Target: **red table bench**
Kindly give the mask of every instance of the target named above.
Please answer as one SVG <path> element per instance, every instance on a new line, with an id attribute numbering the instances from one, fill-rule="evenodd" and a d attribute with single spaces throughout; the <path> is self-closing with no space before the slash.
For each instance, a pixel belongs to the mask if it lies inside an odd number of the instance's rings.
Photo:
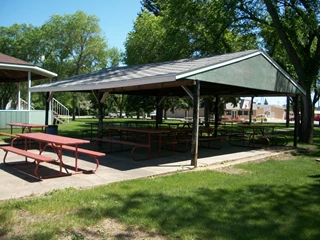
<path id="1" fill-rule="evenodd" d="M 29 158 L 34 159 L 36 163 L 36 166 L 34 170 L 34 175 L 40 179 L 45 177 L 47 176 L 41 176 L 38 174 L 38 170 L 40 163 L 45 162 L 53 162 L 56 160 L 52 158 L 31 152 L 11 146 L 0 146 L 0 150 L 1 149 L 6 152 L 5 153 L 3 160 L 4 164 L 9 165 L 26 164 L 31 163 L 26 159 Z M 26 157 L 25 161 L 23 162 L 12 164 L 13 163 L 8 163 L 7 164 L 6 159 L 8 152 L 14 153 L 22 156 Z"/>

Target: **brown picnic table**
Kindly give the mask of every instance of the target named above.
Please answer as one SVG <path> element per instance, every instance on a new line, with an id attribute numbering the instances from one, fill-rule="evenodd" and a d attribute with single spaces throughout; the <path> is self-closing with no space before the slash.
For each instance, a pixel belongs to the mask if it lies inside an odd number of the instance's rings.
<path id="1" fill-rule="evenodd" d="M 237 126 L 241 129 L 241 133 L 235 134 L 231 137 L 236 138 L 241 138 L 242 144 L 243 145 L 245 145 L 246 140 L 245 140 L 247 137 L 248 141 L 248 146 L 256 147 L 255 146 L 255 142 L 258 138 L 259 139 L 265 140 L 268 146 L 271 144 L 271 140 L 274 139 L 282 139 L 282 144 L 280 145 L 285 145 L 289 142 L 285 135 L 281 134 L 275 134 L 275 133 L 274 129 L 278 126 L 274 125 L 262 125 L 258 124 L 256 125 L 241 125 Z M 230 138 L 229 137 L 229 142 L 233 145 L 230 140 Z"/>

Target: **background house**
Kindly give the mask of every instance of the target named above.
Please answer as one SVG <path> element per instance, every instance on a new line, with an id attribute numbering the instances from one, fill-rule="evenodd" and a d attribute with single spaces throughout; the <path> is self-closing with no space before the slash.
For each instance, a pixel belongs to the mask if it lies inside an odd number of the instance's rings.
<path id="1" fill-rule="evenodd" d="M 250 99 L 241 99 L 238 104 L 237 106 L 234 106 L 230 103 L 226 104 L 225 110 L 224 113 L 224 117 L 227 118 L 234 119 L 239 118 L 243 120 L 249 120 L 251 101 Z M 254 102 L 253 101 L 253 106 L 252 117 L 254 117 L 257 115 L 261 114 L 265 114 L 268 118 L 275 119 L 284 119 L 285 117 L 285 108 L 283 107 L 278 106 L 274 105 L 259 105 Z"/>
<path id="2" fill-rule="evenodd" d="M 249 120 L 250 109 L 251 103 L 251 99 L 240 99 L 238 104 L 234 107 L 232 103 L 227 103 L 225 107 L 223 118 L 232 119 L 240 118 L 242 120 Z M 265 114 L 268 118 L 275 119 L 285 119 L 285 108 L 280 106 L 272 105 L 259 105 L 253 102 L 253 113 L 252 117 L 261 114 Z M 173 114 L 170 110 L 166 113 L 168 118 L 178 118 L 193 117 L 193 109 L 191 108 L 187 111 L 180 109 L 175 109 Z M 204 109 L 200 107 L 199 112 L 200 117 L 204 117 Z"/>
<path id="3" fill-rule="evenodd" d="M 280 106 L 272 105 L 258 105 L 256 110 L 256 114 L 255 115 L 261 114 L 265 114 L 268 118 L 277 119 L 285 119 L 285 108 Z"/>

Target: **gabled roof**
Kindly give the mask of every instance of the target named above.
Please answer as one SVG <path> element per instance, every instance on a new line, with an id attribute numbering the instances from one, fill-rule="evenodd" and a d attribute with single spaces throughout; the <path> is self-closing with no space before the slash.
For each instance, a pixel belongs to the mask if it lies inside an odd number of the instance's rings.
<path id="1" fill-rule="evenodd" d="M 0 53 L 0 82 L 18 82 L 27 81 L 28 79 L 28 73 L 30 70 L 31 74 L 31 79 L 34 80 L 48 78 L 56 77 L 58 75 L 54 73 L 38 67 L 28 62 Z"/>
<path id="2" fill-rule="evenodd" d="M 299 93 L 304 93 L 304 90 L 282 69 L 264 52 L 260 50 L 251 50 L 209 57 L 184 59 L 160 63 L 156 63 L 133 66 L 110 68 L 103 69 L 92 73 L 84 74 L 53 82 L 32 87 L 31 92 L 80 91 L 88 91 L 95 90 L 103 92 L 135 94 L 178 96 L 187 94 L 180 86 L 193 86 L 195 80 L 201 80 L 201 95 L 212 95 L 216 94 L 225 95 L 233 95 L 236 93 L 243 96 L 256 95 L 274 95 L 274 96 Z"/>

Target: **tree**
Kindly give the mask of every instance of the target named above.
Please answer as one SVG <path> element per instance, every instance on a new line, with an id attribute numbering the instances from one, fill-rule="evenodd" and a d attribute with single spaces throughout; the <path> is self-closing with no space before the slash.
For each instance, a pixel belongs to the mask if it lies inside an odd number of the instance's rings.
<path id="1" fill-rule="evenodd" d="M 143 7 L 151 12 L 154 19 L 161 19 L 160 24 L 165 31 L 166 37 L 166 47 L 176 46 L 176 52 L 183 51 L 188 53 L 188 57 L 199 56 L 206 56 L 214 54 L 220 54 L 248 49 L 257 47 L 257 36 L 251 32 L 241 31 L 231 27 L 233 19 L 233 12 L 226 11 L 224 4 L 220 1 L 201 1 L 187 0 L 183 1 L 167 0 L 146 0 L 142 2 Z"/>
<path id="2" fill-rule="evenodd" d="M 9 27 L 0 27 L 0 52 L 23 60 L 35 64 L 39 63 L 39 53 L 37 52 L 39 44 L 39 29 L 31 25 L 21 24 L 15 24 Z M 17 93 L 18 89 L 17 87 L 17 83 L 1 83 L 0 93 L 2 97 L 1 105 L 1 109 L 5 108 L 10 99 L 17 103 Z M 26 92 L 27 86 L 27 82 L 21 82 L 20 87 L 22 91 L 22 98 L 26 99 L 27 95 Z"/>
<path id="3" fill-rule="evenodd" d="M 121 119 L 122 117 L 123 111 L 125 110 L 127 98 L 129 96 L 122 94 L 115 94 L 111 96 L 111 100 L 114 107 L 116 107 L 116 111 L 120 110 L 119 111 L 119 115 Z"/>
<path id="4" fill-rule="evenodd" d="M 125 44 L 126 50 L 125 62 L 129 65 L 167 61 L 193 57 L 198 56 L 205 56 L 243 50 L 249 48 L 256 48 L 257 38 L 255 34 L 246 32 L 240 33 L 229 28 L 232 23 L 232 17 L 226 14 L 233 14 L 226 11 L 220 1 L 201 1 L 187 0 L 183 1 L 167 0 L 146 0 L 142 1 L 143 10 L 138 16 L 134 24 L 134 29 L 129 33 Z M 179 105 L 189 109 L 189 104 L 185 102 Z"/>
<path id="5" fill-rule="evenodd" d="M 135 113 L 139 119 L 143 113 L 147 113 L 148 114 L 152 112 L 155 108 L 156 101 L 155 97 L 149 96 L 142 96 L 132 95 L 128 95 L 127 98 L 126 105 L 126 109 L 127 113 Z"/>
<path id="6" fill-rule="evenodd" d="M 42 33 L 43 41 L 48 43 L 42 45 L 42 52 L 45 53 L 44 58 L 44 64 L 53 62 L 64 63 L 63 65 L 58 64 L 56 71 L 59 75 L 59 78 L 62 78 L 94 71 L 106 67 L 107 63 L 107 46 L 105 38 L 102 33 L 98 23 L 98 18 L 94 15 L 88 15 L 82 11 L 78 11 L 73 14 L 67 14 L 63 16 L 59 15 L 54 15 L 41 27 Z"/>
<path id="7" fill-rule="evenodd" d="M 119 66 L 122 61 L 123 55 L 123 53 L 117 48 L 113 47 L 107 50 L 107 67 L 114 67 Z"/>
<path id="8" fill-rule="evenodd" d="M 163 115 L 164 119 L 167 119 L 167 111 L 171 111 L 169 112 L 174 113 L 174 111 L 177 107 L 181 101 L 177 98 L 167 98 L 163 101 L 162 106 L 164 114 Z"/>
<path id="9" fill-rule="evenodd" d="M 152 14 L 144 10 L 137 18 L 134 24 L 134 30 L 128 33 L 127 39 L 125 43 L 126 52 L 124 61 L 128 65 L 133 65 L 166 61 L 189 57 L 191 53 L 188 49 L 179 46 L 183 45 L 187 41 L 186 37 L 179 34 L 173 35 L 168 34 L 167 30 L 162 23 L 163 19 L 160 17 L 156 17 Z M 175 39 L 173 42 L 171 38 Z"/>
<path id="10" fill-rule="evenodd" d="M 7 104 L 12 99 L 13 93 L 16 93 L 17 87 L 15 83 L 0 83 L 0 92 L 1 96 L 0 109 L 5 109 Z M 16 98 L 13 99 L 16 100 Z"/>
<path id="11" fill-rule="evenodd" d="M 320 63 L 320 2 L 317 0 L 278 0 L 274 1 L 268 0 L 261 1 L 257 0 L 252 1 L 246 0 L 237 1 L 233 0 L 225 0 L 224 2 L 229 10 L 234 12 L 234 27 L 238 27 L 247 26 L 246 31 L 255 32 L 263 38 L 262 46 L 269 50 L 271 56 L 275 58 L 289 73 L 298 79 L 298 83 L 306 90 L 306 96 L 302 96 L 301 109 L 301 128 L 300 141 L 308 143 L 311 143 L 313 138 L 313 127 L 314 105 L 319 99 L 318 88 L 316 84 L 317 78 L 319 77 Z"/>
<path id="12" fill-rule="evenodd" d="M 0 51 L 8 55 L 27 61 L 58 74 L 58 78 L 61 79 L 84 73 L 92 72 L 106 67 L 107 65 L 112 66 L 117 66 L 121 60 L 121 53 L 117 48 L 108 49 L 105 37 L 102 33 L 98 23 L 98 18 L 93 15 L 88 15 L 81 11 L 77 11 L 76 13 L 62 16 L 60 15 L 54 15 L 40 27 L 28 26 L 24 24 L 19 25 L 15 24 L 9 27 L 0 27 Z M 72 93 L 55 93 L 55 95 L 60 101 L 68 107 L 72 108 Z M 34 93 L 31 98 L 37 101 L 37 105 L 40 107 L 45 107 L 45 96 L 41 93 Z M 38 85 L 45 82 L 37 81 Z M 25 83 L 21 88 L 26 88 Z M 0 88 L 0 92 L 5 88 Z M 13 92 L 11 98 L 15 96 Z M 75 105 L 79 105 L 74 100 Z M 75 111 L 76 106 L 73 106 Z"/>
<path id="13" fill-rule="evenodd" d="M 54 15 L 42 26 L 43 40 L 51 44 L 42 44 L 43 52 L 47 54 L 44 57 L 44 64 L 49 63 L 51 67 L 56 69 L 60 79 L 63 78 L 93 71 L 105 67 L 107 64 L 107 45 L 104 37 L 98 24 L 98 18 L 93 15 L 88 15 L 81 11 L 78 11 L 74 14 L 67 14 L 63 16 L 58 15 Z M 75 119 L 75 112 L 77 104 L 76 98 L 80 97 L 77 94 L 65 93 L 57 95 L 66 95 L 70 99 L 74 98 L 72 102 L 73 115 L 73 119 Z M 51 64 L 56 62 L 55 66 Z"/>

